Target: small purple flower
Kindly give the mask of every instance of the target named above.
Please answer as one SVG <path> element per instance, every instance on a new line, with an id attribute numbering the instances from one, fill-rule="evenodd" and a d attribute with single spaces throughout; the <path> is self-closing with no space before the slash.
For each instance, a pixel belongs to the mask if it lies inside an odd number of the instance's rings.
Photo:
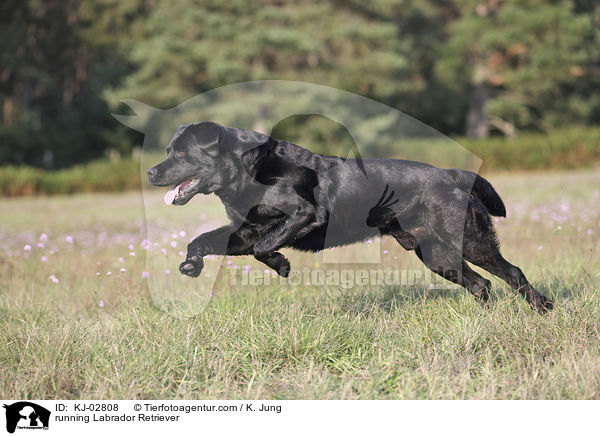
<path id="1" fill-rule="evenodd" d="M 40 236 L 40 241 L 47 241 L 48 237 L 47 234 L 43 233 Z"/>
<path id="2" fill-rule="evenodd" d="M 129 256 L 134 256 L 135 257 L 136 256 L 135 252 L 131 251 L 133 252 L 128 253 L 131 255 Z"/>
<path id="3" fill-rule="evenodd" d="M 179 251 L 178 254 L 180 256 L 185 256 L 185 253 L 183 251 Z"/>
<path id="4" fill-rule="evenodd" d="M 72 236 L 68 235 L 65 238 L 66 242 L 70 244 L 73 244 L 74 240 Z"/>
<path id="5" fill-rule="evenodd" d="M 387 254 L 390 252 L 388 250 L 384 250 L 383 253 L 383 254 Z"/>
<path id="6" fill-rule="evenodd" d="M 102 274 L 100 272 L 96 272 L 96 275 L 99 276 Z"/>
<path id="7" fill-rule="evenodd" d="M 145 272 L 142 272 L 141 277 L 144 278 L 144 279 L 149 277 L 149 273 L 147 271 L 143 271 Z"/>
<path id="8" fill-rule="evenodd" d="M 590 235 L 594 234 L 593 233 L 593 231 L 591 228 L 587 230 L 587 234 Z"/>
<path id="9" fill-rule="evenodd" d="M 29 246 L 28 244 L 24 246 L 24 251 L 31 251 L 32 248 L 30 244 Z"/>
<path id="10" fill-rule="evenodd" d="M 367 244 L 372 244 L 373 242 L 372 238 L 371 240 L 370 238 L 368 241 L 367 239 Z"/>
<path id="11" fill-rule="evenodd" d="M 245 270 L 243 271 L 248 271 L 252 268 L 251 267 L 250 265 L 245 265 L 243 269 Z"/>
<path id="12" fill-rule="evenodd" d="M 129 243 L 128 248 L 130 251 L 134 250 L 134 247 L 131 243 L 130 245 Z"/>
<path id="13" fill-rule="evenodd" d="M 46 256 L 42 256 L 41 259 L 42 262 L 47 262 L 48 258 Z"/>
<path id="14" fill-rule="evenodd" d="M 161 248 L 161 253 L 166 255 L 167 253 L 167 252 L 166 248 Z"/>
<path id="15" fill-rule="evenodd" d="M 44 248 L 44 244 L 41 242 L 40 241 L 37 245 L 38 248 Z"/>
<path id="16" fill-rule="evenodd" d="M 119 257 L 118 260 L 120 263 L 124 263 L 124 258 L 123 257 Z"/>
<path id="17" fill-rule="evenodd" d="M 126 272 L 126 269 L 124 268 L 120 268 L 121 273 L 122 272 Z"/>
<path id="18" fill-rule="evenodd" d="M 111 276 L 112 272 L 111 274 L 111 271 L 109 271 L 105 274 L 108 276 Z"/>
<path id="19" fill-rule="evenodd" d="M 543 249 L 543 245 L 539 245 L 538 250 L 539 251 L 541 251 Z"/>
<path id="20" fill-rule="evenodd" d="M 98 305 L 101 309 L 102 308 L 106 305 L 105 304 L 104 300 L 100 299 L 102 300 L 99 300 Z"/>
<path id="21" fill-rule="evenodd" d="M 59 282 L 58 278 L 56 276 L 52 275 L 50 275 L 49 278 L 53 283 L 58 284 Z"/>
<path id="22" fill-rule="evenodd" d="M 170 245 L 171 245 L 172 248 L 176 248 L 177 246 L 177 242 L 175 241 L 171 241 Z"/>
<path id="23" fill-rule="evenodd" d="M 179 232 L 179 236 L 183 238 L 184 237 L 186 236 L 186 232 L 182 230 L 182 231 Z"/>
<path id="24" fill-rule="evenodd" d="M 166 276 L 167 275 L 171 274 L 171 270 L 170 269 L 166 269 L 165 272 Z"/>

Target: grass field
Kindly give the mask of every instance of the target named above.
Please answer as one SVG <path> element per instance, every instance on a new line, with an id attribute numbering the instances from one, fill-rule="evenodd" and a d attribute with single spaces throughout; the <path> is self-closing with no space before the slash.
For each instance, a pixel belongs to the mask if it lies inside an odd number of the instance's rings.
<path id="1" fill-rule="evenodd" d="M 557 301 L 556 310 L 540 317 L 502 283 L 494 278 L 493 302 L 485 309 L 462 289 L 432 290 L 425 285 L 353 287 L 276 286 L 219 286 L 203 311 L 191 319 L 172 316 L 157 308 L 142 275 L 146 269 L 145 250 L 144 207 L 140 193 L 106 194 L 2 199 L 0 206 L 0 398 L 41 399 L 180 399 L 222 399 L 243 398 L 298 399 L 600 399 L 600 176 L 598 172 L 531 173 L 489 176 L 508 205 L 508 218 L 497 221 L 497 228 L 505 257 L 521 267 L 534 286 Z M 205 197 L 186 210 L 190 220 L 210 228 L 224 222 L 224 213 L 216 200 Z M 423 270 L 413 254 L 402 252 L 392 240 L 384 239 L 380 247 L 383 263 L 402 269 Z M 181 251 L 193 234 L 179 235 L 180 227 L 164 229 L 175 244 L 166 244 L 173 273 L 160 278 L 164 281 L 188 279 L 175 277 Z M 248 258 L 234 258 L 226 268 L 265 269 Z M 293 265 L 309 265 L 320 258 L 287 251 Z M 362 244 L 340 249 L 339 257 L 373 248 Z M 160 201 L 160 191 L 149 200 Z"/>

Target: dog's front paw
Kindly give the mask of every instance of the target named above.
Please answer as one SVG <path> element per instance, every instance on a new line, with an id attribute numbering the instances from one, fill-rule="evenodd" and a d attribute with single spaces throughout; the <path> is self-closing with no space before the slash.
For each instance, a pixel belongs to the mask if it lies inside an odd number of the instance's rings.
<path id="1" fill-rule="evenodd" d="M 283 258 L 279 266 L 276 271 L 281 277 L 286 278 L 289 276 L 291 266 L 289 261 L 285 258 Z"/>
<path id="2" fill-rule="evenodd" d="M 187 275 L 194 278 L 199 276 L 203 268 L 204 264 L 202 258 L 194 255 L 188 258 L 182 263 L 180 264 L 179 269 L 182 274 Z"/>

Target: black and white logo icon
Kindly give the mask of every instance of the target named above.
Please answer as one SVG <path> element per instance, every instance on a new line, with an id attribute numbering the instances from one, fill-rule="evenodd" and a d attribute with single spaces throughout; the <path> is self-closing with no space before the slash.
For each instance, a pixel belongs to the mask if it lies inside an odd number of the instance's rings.
<path id="1" fill-rule="evenodd" d="M 7 405 L 2 405 L 6 410 L 6 430 L 10 433 L 14 433 L 16 429 L 48 429 L 50 416 L 51 412 L 43 407 L 31 402 L 22 401 Z"/>

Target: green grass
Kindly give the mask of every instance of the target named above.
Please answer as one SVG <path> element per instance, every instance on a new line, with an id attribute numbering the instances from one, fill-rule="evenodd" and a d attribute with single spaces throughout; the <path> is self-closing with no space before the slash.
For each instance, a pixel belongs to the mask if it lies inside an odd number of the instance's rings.
<path id="1" fill-rule="evenodd" d="M 463 289 L 429 290 L 424 286 L 395 287 L 316 288 L 312 286 L 219 286 L 206 308 L 193 319 L 175 318 L 155 306 L 141 277 L 146 265 L 139 243 L 143 238 L 144 211 L 140 194 L 84 194 L 68 197 L 4 199 L 0 204 L 0 345 L 0 396 L 5 398 L 82 399 L 111 398 L 172 398 L 387 399 L 515 399 L 600 399 L 600 174 L 588 172 L 498 175 L 489 177 L 507 203 L 509 217 L 496 225 L 506 258 L 519 265 L 537 288 L 554 298 L 558 307 L 545 317 L 537 314 L 499 280 L 493 279 L 493 302 L 484 309 Z M 180 210 L 191 221 L 200 218 L 212 227 L 224 222 L 222 206 L 207 196 Z M 387 237 L 380 248 L 390 250 L 383 263 L 409 269 L 421 269 L 413 254 L 403 252 Z M 293 265 L 311 265 L 320 257 L 286 251 Z M 366 249 L 363 244 L 345 248 L 340 256 Z M 36 246 L 41 233 L 49 235 L 43 249 Z M 263 269 L 248 257 L 236 260 Z M 136 257 L 129 256 L 129 243 L 135 245 Z M 145 200 L 160 201 L 160 191 Z M 53 274 L 61 281 L 56 285 L 48 277 Z M 32 245 L 32 251 L 23 252 L 24 244 Z M 64 239 L 73 235 L 73 245 Z"/>

